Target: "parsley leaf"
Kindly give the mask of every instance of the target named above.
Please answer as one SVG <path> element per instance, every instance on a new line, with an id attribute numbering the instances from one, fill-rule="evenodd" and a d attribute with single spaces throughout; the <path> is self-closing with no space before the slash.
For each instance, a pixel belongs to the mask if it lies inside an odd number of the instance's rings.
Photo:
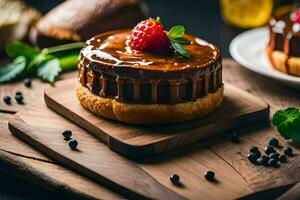
<path id="1" fill-rule="evenodd" d="M 39 50 L 36 49 L 31 47 L 28 45 L 18 41 L 16 41 L 7 45 L 5 49 L 8 56 L 12 58 L 17 58 L 15 57 L 23 56 L 27 59 L 32 59 L 35 55 L 39 53 Z"/>
<path id="2" fill-rule="evenodd" d="M 190 58 L 190 54 L 189 53 L 184 46 L 178 43 L 171 40 L 171 45 L 177 53 L 181 55 L 186 58 Z"/>
<path id="3" fill-rule="evenodd" d="M 169 32 L 167 34 L 168 37 L 171 38 L 175 38 L 180 37 L 185 33 L 185 29 L 184 26 L 180 25 L 175 25 L 177 26 L 173 26 Z"/>
<path id="4" fill-rule="evenodd" d="M 277 111 L 273 116 L 272 120 L 272 124 L 276 127 L 279 133 L 286 139 L 290 139 L 294 141 L 300 141 L 300 113 L 298 108 L 289 107 L 289 108 L 282 110 Z"/>
<path id="5" fill-rule="evenodd" d="M 53 58 L 53 59 L 48 60 L 41 64 L 38 69 L 37 74 L 40 77 L 44 80 L 48 82 L 53 83 L 61 70 L 60 64 L 58 59 L 57 58 Z"/>
<path id="6" fill-rule="evenodd" d="M 25 69 L 26 65 L 26 58 L 23 56 L 19 56 L 11 63 L 2 68 L 0 68 L 0 83 L 7 82 L 14 80 L 20 76 Z"/>

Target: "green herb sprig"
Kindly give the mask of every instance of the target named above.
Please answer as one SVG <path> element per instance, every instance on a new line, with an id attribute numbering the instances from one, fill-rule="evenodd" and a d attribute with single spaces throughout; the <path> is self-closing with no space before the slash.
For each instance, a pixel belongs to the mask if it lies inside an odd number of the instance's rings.
<path id="1" fill-rule="evenodd" d="M 276 127 L 278 131 L 284 138 L 288 140 L 290 139 L 295 142 L 300 142 L 300 113 L 298 108 L 290 107 L 285 109 L 277 111 L 273 116 L 272 120 L 272 124 Z"/>
<path id="2" fill-rule="evenodd" d="M 0 68 L 0 83 L 8 82 L 27 76 L 37 76 L 41 78 L 41 79 L 50 83 L 53 83 L 60 72 L 75 69 L 77 64 L 77 60 L 79 53 L 79 48 L 83 47 L 84 43 L 80 42 L 66 44 L 43 49 L 41 50 L 36 49 L 22 42 L 17 41 L 8 45 L 5 50 L 8 56 L 14 60 L 4 67 Z"/>
<path id="3" fill-rule="evenodd" d="M 173 26 L 167 34 L 167 35 L 170 41 L 171 45 L 177 53 L 186 58 L 190 58 L 191 57 L 189 53 L 185 47 L 183 45 L 191 44 L 191 41 L 183 36 L 185 32 L 185 30 L 184 26 L 180 25 L 175 25 L 177 26 Z"/>

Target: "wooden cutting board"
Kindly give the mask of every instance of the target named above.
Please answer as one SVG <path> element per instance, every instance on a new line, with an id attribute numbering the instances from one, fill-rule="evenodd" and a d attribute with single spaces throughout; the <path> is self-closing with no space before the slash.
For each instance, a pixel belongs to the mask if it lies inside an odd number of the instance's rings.
<path id="1" fill-rule="evenodd" d="M 132 193 L 156 199 L 176 199 L 180 198 L 195 199 L 235 199 L 265 189 L 286 187 L 300 180 L 300 156 L 289 158 L 287 163 L 277 168 L 273 168 L 253 165 L 246 158 L 249 147 L 255 145 L 263 149 L 268 138 L 275 137 L 279 140 L 281 145 L 288 146 L 287 142 L 275 132 L 273 128 L 268 126 L 258 127 L 253 127 L 249 130 L 239 131 L 240 137 L 240 143 L 232 143 L 224 136 L 215 137 L 200 143 L 194 143 L 178 150 L 169 152 L 163 155 L 149 158 L 141 162 L 135 162 L 128 160 L 109 149 L 104 143 L 81 128 L 49 109 L 42 100 L 34 103 L 25 110 L 19 112 L 10 119 L 9 127 L 13 134 L 20 138 L 55 161 L 119 193 L 132 197 Z M 71 151 L 60 133 L 65 129 L 73 130 L 73 138 L 79 141 L 78 151 Z M 177 187 L 171 184 L 169 176 L 174 173 L 179 174 L 183 187 Z M 205 180 L 203 173 L 209 169 L 215 172 L 217 181 L 213 183 Z M 46 173 L 51 177 L 57 178 L 61 173 Z M 299 151 L 295 149 L 295 154 L 299 156 Z M 69 183 L 69 187 L 75 186 Z"/>
<path id="2" fill-rule="evenodd" d="M 237 127 L 246 127 L 253 124 L 267 122 L 269 114 L 269 108 L 268 104 L 253 96 L 229 84 L 225 84 L 225 97 L 221 106 L 214 112 L 203 118 L 189 122 L 173 125 L 147 126 L 136 126 L 104 119 L 96 116 L 92 114 L 81 106 L 75 95 L 76 79 L 70 79 L 63 81 L 57 82 L 55 87 L 50 87 L 46 89 L 44 95 L 47 106 L 56 112 L 72 121 L 76 124 L 87 130 L 92 134 L 103 141 L 113 150 L 126 156 L 136 159 L 161 154 L 211 136 L 216 135 Z"/>

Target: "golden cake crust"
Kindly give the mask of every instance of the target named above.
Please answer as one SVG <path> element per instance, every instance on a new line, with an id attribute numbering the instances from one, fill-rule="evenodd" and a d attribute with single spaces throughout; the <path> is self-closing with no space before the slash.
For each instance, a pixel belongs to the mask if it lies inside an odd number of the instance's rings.
<path id="1" fill-rule="evenodd" d="M 104 98 L 93 94 L 85 87 L 78 83 L 76 90 L 77 97 L 82 105 L 87 109 L 98 116 L 106 118 L 124 122 L 132 124 L 139 124 L 143 125 L 152 124 L 167 124 L 178 123 L 192 120 L 203 116 L 215 110 L 222 102 L 223 98 L 224 86 L 220 87 L 215 93 L 209 93 L 205 96 L 194 101 L 187 102 L 183 103 L 173 104 L 139 104 L 119 102 L 117 100 L 110 98 Z"/>
<path id="2" fill-rule="evenodd" d="M 273 51 L 269 53 L 269 58 L 274 68 L 284 73 L 296 76 L 300 76 L 300 57 L 292 57 L 294 56 L 289 57 L 281 51 Z"/>

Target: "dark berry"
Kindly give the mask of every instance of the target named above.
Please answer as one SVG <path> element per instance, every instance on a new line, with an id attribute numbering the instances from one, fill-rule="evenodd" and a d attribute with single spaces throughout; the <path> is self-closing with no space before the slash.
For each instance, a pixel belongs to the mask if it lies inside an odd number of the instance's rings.
<path id="1" fill-rule="evenodd" d="M 257 153 L 259 151 L 258 147 L 254 146 L 251 146 L 249 150 L 249 152 L 253 153 Z"/>
<path id="2" fill-rule="evenodd" d="M 265 155 L 261 156 L 263 157 L 258 158 L 257 162 L 262 165 L 264 166 L 268 166 L 269 157 Z"/>
<path id="3" fill-rule="evenodd" d="M 247 156 L 248 160 L 254 164 L 258 163 L 257 162 L 258 155 L 256 153 L 252 153 L 250 152 Z"/>
<path id="4" fill-rule="evenodd" d="M 30 78 L 26 78 L 25 80 L 24 78 L 24 85 L 27 87 L 31 87 L 32 80 Z"/>
<path id="5" fill-rule="evenodd" d="M 205 179 L 210 181 L 214 180 L 215 174 L 215 173 L 211 171 L 207 171 L 206 173 L 205 171 L 204 177 L 207 178 Z"/>
<path id="6" fill-rule="evenodd" d="M 269 153 L 269 158 L 272 159 L 273 158 L 278 159 L 279 155 L 279 153 L 271 153 L 270 155 Z"/>
<path id="7" fill-rule="evenodd" d="M 68 144 L 71 149 L 74 150 L 77 148 L 78 142 L 76 140 L 72 139 L 70 140 L 69 140 Z"/>
<path id="8" fill-rule="evenodd" d="M 284 155 L 280 155 L 278 159 L 281 163 L 285 163 L 287 161 L 287 157 Z"/>
<path id="9" fill-rule="evenodd" d="M 65 140 L 69 140 L 72 134 L 72 131 L 70 130 L 65 130 L 65 132 L 64 130 L 62 134 Z"/>
<path id="10" fill-rule="evenodd" d="M 16 95 L 21 95 L 23 94 L 19 91 L 16 91 L 15 95 L 18 96 Z"/>
<path id="11" fill-rule="evenodd" d="M 272 167 L 277 166 L 277 164 L 278 160 L 275 158 L 271 158 L 273 159 L 269 159 L 268 164 L 270 166 L 274 166 Z"/>
<path id="12" fill-rule="evenodd" d="M 22 104 L 23 102 L 23 98 L 22 94 L 16 94 L 15 99 L 17 102 L 17 103 Z"/>
<path id="13" fill-rule="evenodd" d="M 288 147 L 285 147 L 283 151 L 286 156 L 293 156 L 293 152 L 292 148 Z"/>
<path id="14" fill-rule="evenodd" d="M 237 133 L 233 133 L 229 135 L 230 141 L 234 143 L 239 143 L 239 138 Z"/>
<path id="15" fill-rule="evenodd" d="M 6 104 L 11 104 L 11 97 L 9 96 L 5 96 L 4 95 L 3 100 Z"/>
<path id="16" fill-rule="evenodd" d="M 170 180 L 174 185 L 178 185 L 180 180 L 180 177 L 176 174 L 172 174 L 174 175 L 170 176 Z"/>
<path id="17" fill-rule="evenodd" d="M 279 141 L 275 138 L 270 138 L 267 143 L 267 145 L 273 146 L 274 147 L 278 147 L 279 145 Z"/>
<path id="18" fill-rule="evenodd" d="M 265 147 L 265 153 L 268 155 L 272 153 L 275 153 L 277 151 L 273 148 L 275 147 L 270 146 L 266 146 L 268 147 Z"/>

